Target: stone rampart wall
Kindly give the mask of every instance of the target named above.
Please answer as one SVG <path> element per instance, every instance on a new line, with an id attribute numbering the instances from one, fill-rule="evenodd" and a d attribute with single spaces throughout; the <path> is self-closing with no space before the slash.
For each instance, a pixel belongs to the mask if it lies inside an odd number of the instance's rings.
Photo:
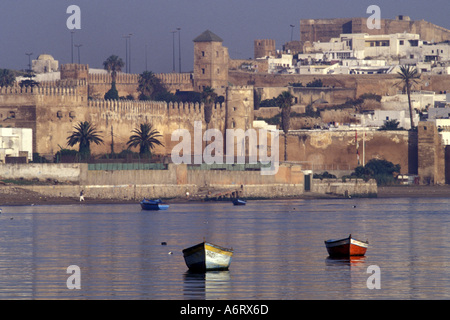
<path id="1" fill-rule="evenodd" d="M 377 194 L 378 190 L 376 181 L 372 179 L 367 182 L 361 179 L 356 179 L 344 181 L 341 179 L 313 179 L 311 190 L 313 192 L 323 194 L 330 194 L 349 197 L 354 196 L 374 196 Z"/>

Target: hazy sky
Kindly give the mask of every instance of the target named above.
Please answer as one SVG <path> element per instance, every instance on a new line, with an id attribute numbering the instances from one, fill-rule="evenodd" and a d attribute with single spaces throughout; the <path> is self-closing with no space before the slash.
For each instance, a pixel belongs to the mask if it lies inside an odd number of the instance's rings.
<path id="1" fill-rule="evenodd" d="M 147 46 L 148 69 L 156 73 L 173 71 L 173 37 L 171 32 L 181 27 L 181 63 L 183 72 L 193 71 L 193 39 L 208 28 L 224 40 L 223 45 L 229 48 L 230 58 L 237 59 L 253 58 L 253 39 L 274 39 L 278 50 L 291 38 L 291 24 L 295 26 L 292 39 L 299 40 L 299 19 L 363 17 L 371 16 L 366 12 L 369 5 L 378 5 L 381 9 L 381 17 L 391 19 L 400 14 L 409 16 L 414 20 L 425 20 L 446 28 L 450 30 L 450 0 L 340 0 L 201 0 L 0 0 L 0 68 L 21 69 L 27 68 L 28 58 L 24 53 L 33 53 L 32 59 L 36 59 L 39 54 L 46 53 L 50 54 L 61 63 L 71 63 L 71 34 L 65 23 L 71 15 L 65 12 L 70 5 L 78 5 L 81 10 L 81 29 L 74 34 L 74 44 L 81 44 L 81 63 L 89 64 L 91 68 L 102 68 L 103 61 L 112 54 L 119 55 L 125 62 L 126 52 L 126 41 L 123 36 L 132 33 L 131 44 L 131 73 L 140 73 L 145 70 L 145 52 Z M 178 34 L 175 35 L 176 70 L 179 71 L 178 42 Z M 76 47 L 74 53 L 74 61 L 79 61 Z"/>

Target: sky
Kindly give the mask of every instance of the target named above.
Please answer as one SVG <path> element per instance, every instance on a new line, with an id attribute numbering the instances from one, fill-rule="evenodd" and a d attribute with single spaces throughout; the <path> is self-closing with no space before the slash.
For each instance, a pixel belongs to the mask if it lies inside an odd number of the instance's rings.
<path id="1" fill-rule="evenodd" d="M 316 0 L 312 1 L 296 0 L 80 0 L 0 0 L 0 68 L 22 70 L 28 67 L 28 57 L 25 53 L 33 53 L 30 58 L 35 59 L 41 54 L 50 54 L 61 64 L 72 62 L 71 39 L 72 35 L 67 26 L 67 21 L 72 15 L 67 13 L 68 6 L 75 5 L 80 8 L 80 29 L 73 32 L 73 43 L 80 46 L 80 61 L 84 64 L 89 64 L 90 68 L 102 68 L 104 62 L 112 53 L 126 60 L 126 35 L 132 34 L 129 44 L 130 69 L 131 73 L 141 73 L 147 69 L 156 73 L 168 73 L 173 71 L 174 31 L 181 27 L 180 33 L 175 33 L 175 68 L 178 73 L 181 51 L 181 72 L 189 72 L 193 70 L 193 39 L 208 29 L 223 39 L 232 59 L 246 59 L 253 58 L 253 40 L 258 39 L 274 39 L 278 50 L 291 39 L 291 29 L 293 40 L 300 40 L 299 20 L 304 19 L 368 17 L 367 8 L 371 5 L 380 6 L 382 18 L 393 19 L 398 15 L 408 15 L 413 20 L 425 20 L 450 30 L 450 0 L 340 0 Z M 73 48 L 74 62 L 78 62 L 78 48 Z"/>

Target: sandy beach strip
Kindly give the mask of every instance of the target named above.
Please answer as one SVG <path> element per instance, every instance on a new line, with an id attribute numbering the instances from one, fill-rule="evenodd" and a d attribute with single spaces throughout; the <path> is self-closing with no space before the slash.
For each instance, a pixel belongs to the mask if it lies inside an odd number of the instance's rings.
<path id="1" fill-rule="evenodd" d="M 4 193 L 0 193 L 0 206 L 35 205 L 54 205 L 73 204 L 80 203 L 79 197 L 50 197 L 41 195 L 37 193 L 22 189 L 19 187 L 14 187 L 12 192 Z M 388 186 L 378 187 L 378 198 L 415 198 L 419 197 L 424 198 L 450 198 L 450 185 L 444 185 L 422 186 L 412 185 L 410 186 Z M 127 199 L 106 199 L 90 198 L 86 195 L 84 204 L 138 204 L 139 200 Z M 307 193 L 297 199 L 316 199 L 341 198 L 337 196 Z M 183 198 L 170 199 L 166 202 L 173 203 L 182 203 L 197 202 L 201 200 L 195 200 Z M 294 198 L 290 197 L 285 199 L 293 200 Z M 281 197 L 275 200 L 283 200 Z"/>

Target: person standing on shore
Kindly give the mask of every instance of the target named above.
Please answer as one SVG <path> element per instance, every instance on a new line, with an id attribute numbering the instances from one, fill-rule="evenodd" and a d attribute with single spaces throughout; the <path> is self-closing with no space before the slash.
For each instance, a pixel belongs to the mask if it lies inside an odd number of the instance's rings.
<path id="1" fill-rule="evenodd" d="M 81 190 L 80 195 L 80 202 L 85 201 L 84 196 L 84 190 Z"/>

